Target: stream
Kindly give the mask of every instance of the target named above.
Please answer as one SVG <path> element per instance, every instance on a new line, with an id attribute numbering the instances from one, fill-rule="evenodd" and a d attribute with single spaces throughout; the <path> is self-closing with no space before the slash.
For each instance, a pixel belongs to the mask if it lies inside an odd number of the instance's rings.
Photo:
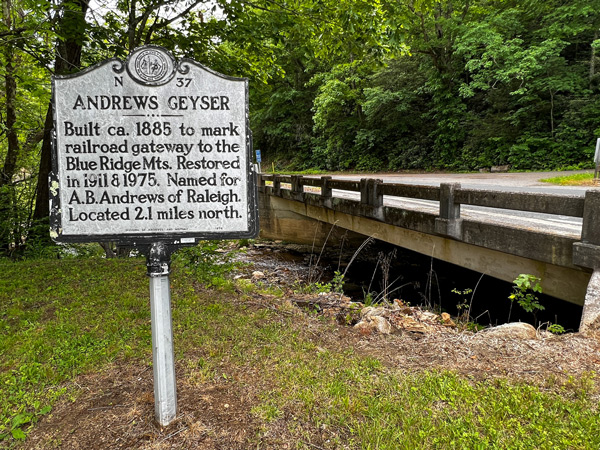
<path id="1" fill-rule="evenodd" d="M 297 288 L 299 282 L 325 284 L 333 280 L 336 272 L 343 274 L 343 292 L 354 301 L 371 303 L 381 301 L 386 298 L 390 301 L 397 299 L 414 306 L 422 306 L 437 312 L 447 312 L 454 317 L 470 309 L 470 319 L 483 326 L 498 325 L 508 322 L 522 321 L 534 324 L 536 318 L 538 324 L 546 322 L 561 324 L 567 331 L 577 331 L 583 307 L 543 294 L 538 294 L 539 302 L 545 309 L 537 312 L 536 316 L 523 310 L 515 301 L 511 308 L 509 297 L 513 291 L 513 284 L 492 277 L 376 240 L 373 240 L 358 251 L 358 247 L 317 249 L 305 246 L 268 241 L 258 241 L 249 247 L 244 258 L 253 264 L 254 270 L 264 274 L 270 283 L 284 290 Z"/>

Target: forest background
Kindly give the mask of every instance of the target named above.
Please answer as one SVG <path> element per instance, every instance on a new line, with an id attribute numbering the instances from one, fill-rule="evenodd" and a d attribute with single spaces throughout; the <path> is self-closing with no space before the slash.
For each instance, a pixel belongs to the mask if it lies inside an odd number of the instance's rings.
<path id="1" fill-rule="evenodd" d="M 507 164 L 517 170 L 591 167 L 600 125 L 600 0 L 441 0 L 182 0 L 94 0 L 2 0 L 2 19 L 0 25 L 0 70 L 3 81 L 0 107 L 0 253 L 17 254 L 33 249 L 48 239 L 48 184 L 52 121 L 50 97 L 51 76 L 72 73 L 111 57 L 125 58 L 137 45 L 154 44 L 166 47 L 178 58 L 189 57 L 224 74 L 250 78 L 250 113 L 255 147 L 280 170 L 403 170 L 430 169 L 473 170 Z"/>

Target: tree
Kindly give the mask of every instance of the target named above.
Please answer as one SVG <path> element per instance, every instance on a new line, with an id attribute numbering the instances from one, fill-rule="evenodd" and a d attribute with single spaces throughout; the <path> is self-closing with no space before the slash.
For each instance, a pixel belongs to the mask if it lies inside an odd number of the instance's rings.
<path id="1" fill-rule="evenodd" d="M 0 252 L 12 252 L 20 247 L 30 219 L 31 191 L 31 182 L 35 180 L 35 170 L 32 166 L 32 154 L 42 137 L 39 113 L 37 113 L 41 98 L 47 101 L 47 89 L 40 85 L 40 71 L 36 69 L 33 59 L 27 52 L 30 40 L 34 30 L 43 28 L 38 21 L 41 17 L 36 13 L 29 13 L 27 2 L 15 4 L 12 0 L 2 0 L 2 28 L 0 32 L 0 39 L 2 43 L 1 72 L 4 79 L 1 121 L 3 141 L 0 153 L 4 155 L 0 169 Z"/>
<path id="2" fill-rule="evenodd" d="M 86 31 L 87 27 L 86 16 L 89 4 L 86 0 L 63 0 L 56 12 L 56 45 L 54 65 L 54 75 L 62 75 L 77 72 L 80 68 L 82 48 L 86 39 Z M 38 240 L 49 240 L 48 229 L 49 205 L 49 192 L 48 179 L 51 169 L 51 158 L 53 119 L 53 107 L 50 101 L 46 114 L 41 152 L 33 220 L 36 228 L 31 237 Z"/>

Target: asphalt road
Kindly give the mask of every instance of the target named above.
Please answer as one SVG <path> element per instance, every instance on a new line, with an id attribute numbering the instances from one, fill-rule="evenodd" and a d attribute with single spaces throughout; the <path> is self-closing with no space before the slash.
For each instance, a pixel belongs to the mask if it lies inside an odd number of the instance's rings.
<path id="1" fill-rule="evenodd" d="M 332 175 L 335 179 L 356 180 L 363 178 L 377 178 L 389 183 L 395 183 L 437 186 L 441 183 L 460 183 L 464 187 L 472 189 L 486 189 L 515 192 L 536 192 L 556 194 L 577 195 L 583 196 L 587 189 L 599 189 L 593 187 L 557 186 L 539 181 L 543 179 L 580 173 L 594 172 L 588 169 L 581 171 L 543 172 L 511 173 L 472 173 L 466 174 L 444 173 L 400 174 L 396 173 L 384 174 L 386 173 L 372 174 Z"/>
<path id="2" fill-rule="evenodd" d="M 362 178 L 377 178 L 389 183 L 437 186 L 441 183 L 460 183 L 462 187 L 472 189 L 494 190 L 508 192 L 521 192 L 554 194 L 574 196 L 584 196 L 587 189 L 600 189 L 592 187 L 555 186 L 539 181 L 542 179 L 584 172 L 586 171 L 571 171 L 565 172 L 453 174 L 443 173 L 409 174 L 370 174 L 348 175 L 333 175 L 335 179 L 358 180 Z M 542 214 L 510 210 L 472 206 L 461 206 L 461 217 L 472 220 L 490 222 L 519 228 L 534 229 L 554 234 L 580 239 L 582 219 L 567 216 Z M 384 204 L 391 206 L 437 214 L 439 210 L 439 202 L 414 199 L 389 197 L 385 196 Z M 353 192 L 334 190 L 332 195 L 346 198 L 359 199 L 360 195 Z"/>

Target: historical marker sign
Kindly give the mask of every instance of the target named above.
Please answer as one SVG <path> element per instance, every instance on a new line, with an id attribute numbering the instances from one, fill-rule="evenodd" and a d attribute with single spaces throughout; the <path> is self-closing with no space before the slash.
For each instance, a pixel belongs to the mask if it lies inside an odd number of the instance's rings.
<path id="1" fill-rule="evenodd" d="M 56 241 L 75 242 L 111 240 L 144 244 L 165 240 L 171 244 L 192 243 L 195 239 L 242 238 L 257 236 L 258 228 L 255 181 L 251 161 L 251 136 L 248 124 L 248 80 L 221 75 L 189 59 L 176 60 L 162 47 L 146 46 L 134 51 L 125 62 L 115 59 L 106 61 L 74 75 L 53 77 L 55 141 L 53 157 L 53 174 L 50 181 L 51 199 L 51 235 Z"/>
<path id="2" fill-rule="evenodd" d="M 112 59 L 74 75 L 53 78 L 54 126 L 53 169 L 50 179 L 51 237 L 60 242 L 116 241 L 140 246 L 146 251 L 150 290 L 155 408 L 156 419 L 164 427 L 176 418 L 177 406 L 169 282 L 170 253 L 183 244 L 192 244 L 198 239 L 249 238 L 258 235 L 258 223 L 255 178 L 251 161 L 251 137 L 248 125 L 248 80 L 223 76 L 191 60 L 183 59 L 177 63 L 165 49 L 155 46 L 145 46 L 133 51 L 125 62 Z"/>

